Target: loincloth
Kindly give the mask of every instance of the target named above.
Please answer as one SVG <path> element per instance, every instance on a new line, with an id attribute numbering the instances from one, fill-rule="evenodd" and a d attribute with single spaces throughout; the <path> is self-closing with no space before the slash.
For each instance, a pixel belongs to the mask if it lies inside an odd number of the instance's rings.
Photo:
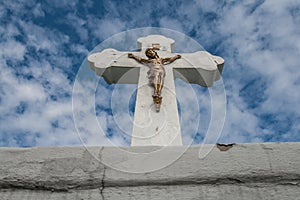
<path id="1" fill-rule="evenodd" d="M 147 73 L 147 78 L 148 78 L 150 83 L 155 83 L 155 79 L 156 80 L 160 78 L 163 82 L 163 78 L 165 77 L 165 72 L 164 68 L 160 69 L 162 68 L 159 69 L 155 68 L 154 69 L 150 69 Z"/>

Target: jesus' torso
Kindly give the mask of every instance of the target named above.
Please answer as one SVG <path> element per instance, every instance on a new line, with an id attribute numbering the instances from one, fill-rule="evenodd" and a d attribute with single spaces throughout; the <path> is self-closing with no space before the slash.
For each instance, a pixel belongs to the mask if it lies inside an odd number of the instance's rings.
<path id="1" fill-rule="evenodd" d="M 156 58 L 158 59 L 151 59 L 149 63 L 148 64 L 149 69 L 148 73 L 148 77 L 150 81 L 154 81 L 153 80 L 155 76 L 165 77 L 165 70 L 163 66 L 163 63 L 161 58 Z"/>

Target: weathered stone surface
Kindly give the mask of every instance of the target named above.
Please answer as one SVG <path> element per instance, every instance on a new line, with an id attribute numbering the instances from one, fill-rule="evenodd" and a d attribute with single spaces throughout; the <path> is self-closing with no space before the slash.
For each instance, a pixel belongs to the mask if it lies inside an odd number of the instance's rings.
<path id="1" fill-rule="evenodd" d="M 35 148 L 27 149 L 5 148 L 0 148 L 0 158 L 1 162 L 0 171 L 1 171 L 0 178 L 0 187 L 3 188 L 39 189 L 52 190 L 67 190 L 73 188 L 88 188 L 94 185 L 98 185 L 96 187 L 100 185 L 103 177 L 104 166 L 92 157 L 89 151 L 82 147 L 51 147 L 47 148 Z M 102 149 L 96 148 L 95 153 Z"/>
<path id="2" fill-rule="evenodd" d="M 144 163 L 135 163 L 136 158 L 124 157 L 117 147 L 51 147 L 20 149 L 16 148 L 0 148 L 0 199 L 136 199 L 238 199 L 299 199 L 300 195 L 300 143 L 266 143 L 264 144 L 238 144 L 225 151 L 220 151 L 215 145 L 209 154 L 202 159 L 197 158 L 200 146 L 191 147 L 184 151 L 182 156 L 168 166 L 157 171 L 144 173 L 127 173 L 116 170 L 102 164 L 99 160 L 110 164 L 117 163 L 124 172 L 131 166 L 148 164 L 144 157 Z M 141 152 L 150 152 L 160 147 L 123 147 L 122 151 Z M 167 147 L 169 156 L 182 151 L 185 147 Z M 164 156 L 158 156 L 155 162 L 163 162 Z M 203 148 L 210 149 L 213 145 L 204 145 Z"/>

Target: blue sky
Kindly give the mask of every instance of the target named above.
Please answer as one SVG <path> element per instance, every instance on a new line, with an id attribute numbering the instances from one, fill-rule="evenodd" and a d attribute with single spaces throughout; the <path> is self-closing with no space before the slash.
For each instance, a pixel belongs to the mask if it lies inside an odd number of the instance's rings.
<path id="1" fill-rule="evenodd" d="M 299 91 L 300 79 L 299 65 L 300 61 L 300 2 L 296 0 L 244 0 L 238 1 L 230 0 L 158 1 L 154 3 L 150 1 L 81 1 L 51 0 L 45 1 L 26 0 L 13 1 L 5 0 L 0 2 L 0 117 L 0 146 L 12 146 L 17 147 L 83 145 L 78 136 L 73 118 L 72 101 L 72 92 L 77 73 L 86 56 L 101 42 L 117 33 L 137 28 L 150 27 L 167 28 L 187 35 L 199 43 L 212 54 L 222 56 L 226 62 L 223 73 L 223 81 L 227 97 L 225 122 L 223 130 L 217 142 L 230 143 L 261 142 L 277 142 L 300 141 L 300 95 Z M 98 121 L 106 135 L 91 133 L 87 130 L 82 138 L 87 145 L 113 145 L 129 145 L 130 138 L 115 122 L 109 102 L 116 86 L 107 84 L 100 78 L 96 93 L 96 112 Z M 196 133 L 190 133 L 189 125 L 183 124 L 183 138 L 191 138 L 195 136 L 194 144 L 202 143 L 209 123 L 210 115 L 210 97 L 207 89 L 192 85 L 200 102 L 201 126 Z M 175 92 L 180 93 L 180 88 L 189 87 L 177 79 Z M 128 110 L 132 116 L 134 98 L 132 96 Z M 135 90 L 136 85 L 124 85 L 122 89 Z M 89 130 L 96 130 L 99 124 L 89 125 Z M 182 106 L 180 112 L 185 112 Z"/>

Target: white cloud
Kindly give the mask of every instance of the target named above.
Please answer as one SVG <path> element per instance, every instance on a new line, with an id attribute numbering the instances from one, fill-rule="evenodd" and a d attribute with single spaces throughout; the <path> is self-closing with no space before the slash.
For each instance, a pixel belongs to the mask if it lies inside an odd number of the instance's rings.
<path id="1" fill-rule="evenodd" d="M 89 52 L 85 46 L 76 44 L 72 44 L 71 47 L 71 49 L 72 51 L 77 53 L 80 54 L 88 55 Z"/>
<path id="2" fill-rule="evenodd" d="M 64 145 L 81 144 L 76 134 L 72 117 L 71 93 L 72 89 L 71 83 L 64 71 L 71 67 L 70 59 L 65 56 L 63 45 L 69 41 L 67 36 L 58 32 L 37 25 L 30 21 L 21 19 L 16 15 L 11 15 L 9 21 L 4 25 L 5 29 L 0 29 L 3 40 L 1 44 L 0 57 L 1 64 L 0 73 L 0 103 L 1 119 L 0 124 L 1 128 L 0 143 L 1 146 L 19 146 Z M 25 5 L 11 3 L 13 4 L 6 4 L 7 8 L 12 9 L 21 15 L 26 12 Z M 41 7 L 38 3 L 37 8 Z M 45 52 L 41 54 L 41 50 Z"/>
<path id="3" fill-rule="evenodd" d="M 10 40 L 2 43 L 0 43 L 1 47 L 0 52 L 0 56 L 4 57 L 9 59 L 22 61 L 24 59 L 24 55 L 26 51 L 26 49 L 25 45 L 21 44 L 21 43 L 14 40 Z"/>
<path id="4" fill-rule="evenodd" d="M 176 30 L 180 32 L 184 32 L 183 31 L 182 23 L 176 19 L 175 19 L 168 17 L 164 17 L 160 19 L 159 23 L 161 27 L 170 28 L 168 29 Z"/>
<path id="5" fill-rule="evenodd" d="M 126 27 L 125 22 L 122 21 L 122 19 L 114 18 L 107 18 L 99 19 L 92 17 L 94 16 L 89 16 L 88 21 L 88 26 L 89 28 L 92 32 L 93 37 L 99 38 L 100 40 L 104 40 L 117 33 L 122 32 L 125 28 Z"/>
<path id="6" fill-rule="evenodd" d="M 40 3 L 36 4 L 36 5 L 33 9 L 33 13 L 35 17 L 44 17 L 45 15 L 45 14 L 42 8 Z"/>
<path id="7" fill-rule="evenodd" d="M 42 50 L 46 50 L 54 54 L 59 51 L 58 47 L 64 43 L 68 43 L 69 37 L 67 36 L 51 30 L 47 28 L 44 28 L 34 24 L 31 22 L 19 21 L 19 23 L 25 33 L 23 34 L 25 34 L 27 38 L 26 43 L 31 46 L 35 48 L 36 48 L 37 51 Z"/>
<path id="8" fill-rule="evenodd" d="M 76 13 L 70 13 L 67 15 L 68 25 L 70 25 L 74 28 L 76 32 L 79 36 L 81 41 L 85 41 L 89 39 L 88 32 L 87 28 L 84 27 L 88 22 L 85 20 L 77 16 Z"/>
<path id="9" fill-rule="evenodd" d="M 78 3 L 78 0 L 71 1 L 65 0 L 48 0 L 48 4 L 54 6 L 52 7 L 63 8 L 72 9 L 73 7 L 73 10 Z"/>

